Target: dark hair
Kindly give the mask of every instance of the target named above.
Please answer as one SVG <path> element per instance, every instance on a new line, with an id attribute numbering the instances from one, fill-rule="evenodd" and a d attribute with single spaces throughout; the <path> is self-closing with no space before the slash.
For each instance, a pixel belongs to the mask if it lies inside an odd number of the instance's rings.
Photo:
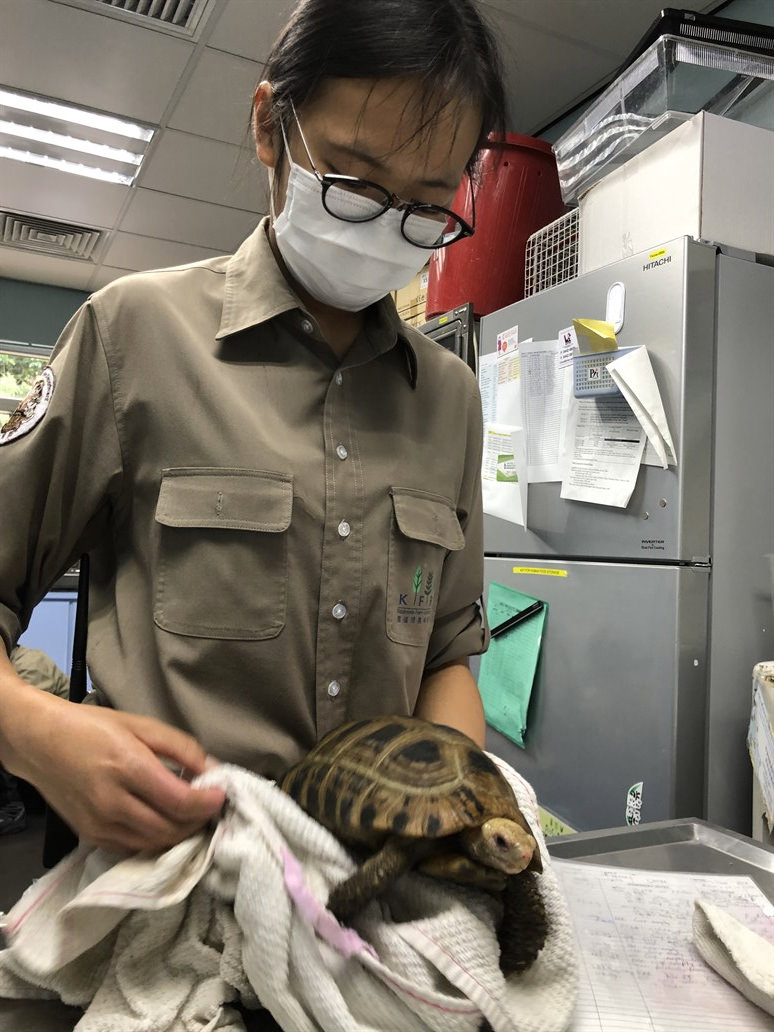
<path id="1" fill-rule="evenodd" d="M 408 78 L 417 79 L 420 120 L 414 136 L 431 127 L 442 110 L 449 105 L 472 101 L 480 105 L 482 120 L 480 136 L 468 165 L 471 169 L 490 132 L 504 132 L 506 103 L 500 59 L 491 29 L 484 20 L 474 0 L 301 0 L 270 52 L 265 67 L 265 77 L 274 88 L 273 115 L 286 127 L 291 121 L 291 102 L 299 110 L 325 78 L 359 78 L 363 79 Z"/>

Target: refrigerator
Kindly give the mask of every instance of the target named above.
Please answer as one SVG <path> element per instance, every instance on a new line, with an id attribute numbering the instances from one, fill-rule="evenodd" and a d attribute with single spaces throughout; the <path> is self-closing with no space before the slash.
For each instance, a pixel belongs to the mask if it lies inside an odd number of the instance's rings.
<path id="1" fill-rule="evenodd" d="M 647 346 L 676 450 L 677 466 L 641 465 L 632 497 L 625 509 L 561 499 L 559 482 L 529 484 L 527 529 L 503 519 L 485 515 L 485 597 L 494 582 L 542 599 L 548 606 L 523 749 L 490 726 L 486 746 L 509 761 L 534 786 L 540 805 L 572 829 L 583 831 L 686 817 L 699 818 L 750 834 L 752 775 L 746 744 L 753 664 L 774 658 L 772 587 L 768 555 L 774 552 L 774 268 L 751 255 L 724 253 L 717 247 L 683 236 L 573 279 L 482 318 L 479 347 L 483 355 L 495 351 L 497 335 L 518 326 L 518 339 L 551 340 L 575 318 L 604 319 L 610 285 L 624 284 L 625 304 L 618 346 Z"/>

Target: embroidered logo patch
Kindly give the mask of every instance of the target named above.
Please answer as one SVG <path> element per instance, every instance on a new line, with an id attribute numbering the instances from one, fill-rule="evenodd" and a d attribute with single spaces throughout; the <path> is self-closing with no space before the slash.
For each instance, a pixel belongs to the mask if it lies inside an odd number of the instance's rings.
<path id="1" fill-rule="evenodd" d="M 424 578 L 421 564 L 415 570 L 410 590 L 399 595 L 396 617 L 398 623 L 424 624 L 431 620 L 433 607 L 435 585 L 434 584 L 434 573 L 431 569 Z"/>
<path id="2" fill-rule="evenodd" d="M 52 397 L 55 384 L 55 375 L 51 367 L 46 367 L 35 380 L 27 394 L 6 422 L 0 428 L 0 445 L 5 444 L 26 434 L 42 420 Z"/>

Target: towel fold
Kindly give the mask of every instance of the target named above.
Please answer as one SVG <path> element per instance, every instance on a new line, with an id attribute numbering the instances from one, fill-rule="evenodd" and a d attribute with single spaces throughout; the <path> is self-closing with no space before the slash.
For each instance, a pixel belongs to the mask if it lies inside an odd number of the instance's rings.
<path id="1" fill-rule="evenodd" d="M 372 902 L 347 929 L 324 908 L 331 887 L 354 871 L 354 862 L 336 838 L 309 817 L 273 783 L 237 767 L 222 764 L 194 782 L 224 788 L 229 801 L 218 824 L 159 855 L 122 858 L 82 846 L 31 887 L 8 914 L 5 931 L 9 947 L 0 953 L 0 997 L 58 999 L 85 1009 L 77 1032 L 243 1032 L 244 1024 L 230 1003 L 267 1008 L 288 1032 L 477 1032 L 484 1016 L 495 1032 L 562 1032 L 569 1025 L 577 993 L 577 960 L 569 915 L 540 833 L 537 804 L 530 786 L 497 757 L 492 757 L 512 784 L 522 811 L 536 832 L 545 870 L 539 880 L 549 923 L 548 941 L 527 972 L 502 977 L 495 929 L 499 903 L 489 895 L 412 873 L 404 876 L 379 900 Z"/>
<path id="2" fill-rule="evenodd" d="M 774 945 L 719 907 L 708 902 L 696 900 L 694 905 L 693 932 L 694 943 L 703 959 L 718 973 L 752 1002 L 774 1016 Z"/>

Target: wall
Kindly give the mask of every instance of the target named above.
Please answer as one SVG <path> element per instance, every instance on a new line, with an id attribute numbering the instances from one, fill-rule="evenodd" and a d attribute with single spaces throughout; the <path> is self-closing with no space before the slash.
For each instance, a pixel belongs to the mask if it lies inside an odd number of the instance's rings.
<path id="1" fill-rule="evenodd" d="M 0 277 L 0 340 L 6 340 L 53 346 L 68 320 L 89 295 L 84 292 L 72 289 L 14 280 Z"/>

